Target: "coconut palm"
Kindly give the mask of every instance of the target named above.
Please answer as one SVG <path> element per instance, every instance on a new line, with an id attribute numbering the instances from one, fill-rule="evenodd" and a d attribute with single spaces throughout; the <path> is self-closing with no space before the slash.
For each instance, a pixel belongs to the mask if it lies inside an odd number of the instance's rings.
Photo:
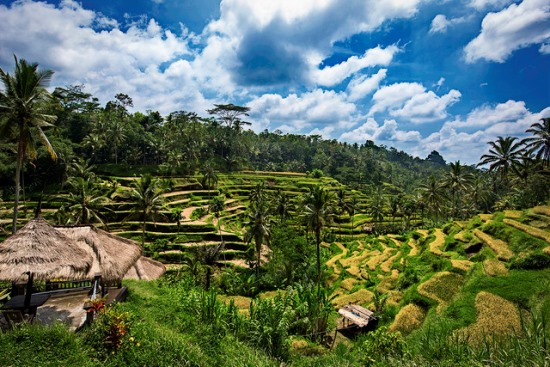
<path id="1" fill-rule="evenodd" d="M 290 214 L 290 210 L 292 210 L 293 206 L 288 195 L 284 192 L 279 189 L 275 196 L 273 208 L 274 213 L 278 215 L 280 219 L 280 224 L 285 224 L 287 218 Z"/>
<path id="2" fill-rule="evenodd" d="M 474 178 L 472 174 L 465 171 L 464 167 L 459 161 L 449 164 L 450 170 L 444 176 L 442 182 L 444 186 L 450 190 L 451 198 L 451 215 L 456 216 L 461 210 L 462 195 L 471 188 Z"/>
<path id="3" fill-rule="evenodd" d="M 15 63 L 15 70 L 13 75 L 7 73 L 0 68 L 0 79 L 3 85 L 3 91 L 0 91 L 0 116 L 4 116 L 6 123 L 0 131 L 1 136 L 16 136 L 17 142 L 17 154 L 15 178 L 15 198 L 13 215 L 12 232 L 16 233 L 20 188 L 21 172 L 24 160 L 27 156 L 32 160 L 37 157 L 35 143 L 36 137 L 45 145 L 52 159 L 56 160 L 57 156 L 42 128 L 53 126 L 56 117 L 47 113 L 48 103 L 51 97 L 50 93 L 46 90 L 53 74 L 52 70 L 38 70 L 38 63 L 29 63 L 23 59 L 18 59 L 14 55 Z"/>
<path id="4" fill-rule="evenodd" d="M 535 154 L 536 159 L 540 159 L 543 161 L 543 165 L 546 166 L 550 165 L 550 117 L 540 119 L 543 123 L 536 123 L 532 124 L 530 128 L 525 131 L 529 132 L 535 135 L 535 136 L 527 138 L 522 141 L 525 145 L 526 149 L 531 153 Z"/>
<path id="5" fill-rule="evenodd" d="M 418 189 L 422 198 L 422 200 L 426 205 L 428 209 L 432 214 L 435 219 L 435 224 L 439 223 L 439 214 L 441 213 L 442 205 L 445 199 L 444 185 L 433 176 L 429 176 L 428 182 L 420 185 Z"/>
<path id="6" fill-rule="evenodd" d="M 164 208 L 164 190 L 159 179 L 157 178 L 153 178 L 148 174 L 141 176 L 139 179 L 132 182 L 132 188 L 124 193 L 124 195 L 132 204 L 131 212 L 124 220 L 129 220 L 137 217 L 141 222 L 142 226 L 142 247 L 144 247 L 146 220 L 155 220 L 163 215 L 159 212 Z"/>
<path id="7" fill-rule="evenodd" d="M 488 153 L 481 156 L 481 160 L 478 166 L 489 164 L 489 170 L 490 172 L 494 171 L 500 174 L 506 188 L 509 182 L 508 177 L 510 170 L 513 170 L 520 162 L 523 152 L 523 147 L 521 142 L 516 142 L 517 138 L 515 137 L 506 137 L 504 138 L 499 136 L 496 141 L 487 143 L 491 146 L 491 148 Z"/>
<path id="8" fill-rule="evenodd" d="M 261 257 L 261 249 L 264 242 L 266 242 L 269 246 L 269 241 L 271 236 L 270 225 L 270 209 L 264 200 L 257 202 L 255 202 L 251 205 L 248 222 L 244 225 L 248 226 L 245 236 L 245 242 L 250 243 L 253 239 L 255 243 L 256 261 L 255 267 L 256 269 L 256 277 L 259 277 L 259 272 Z"/>
<path id="9" fill-rule="evenodd" d="M 223 196 L 217 196 L 211 199 L 208 209 L 209 212 L 213 212 L 218 222 L 218 228 L 221 241 L 222 245 L 224 243 L 221 229 L 221 225 L 220 214 L 225 208 L 225 201 Z"/>
<path id="10" fill-rule="evenodd" d="M 308 227 L 312 229 L 315 233 L 316 245 L 317 274 L 318 292 L 320 291 L 321 277 L 321 262 L 320 255 L 321 235 L 323 228 L 331 222 L 334 214 L 334 208 L 335 206 L 333 196 L 330 192 L 320 186 L 315 186 L 304 196 L 304 210 L 303 217 Z"/>
<path id="11" fill-rule="evenodd" d="M 351 227 L 351 234 L 353 240 L 355 226 L 354 225 L 354 217 L 356 212 L 360 209 L 359 204 L 359 200 L 357 196 L 352 196 L 350 201 L 347 204 L 347 210 L 350 216 L 352 229 Z"/>
<path id="12" fill-rule="evenodd" d="M 203 168 L 202 172 L 203 176 L 201 179 L 201 184 L 204 188 L 209 189 L 215 189 L 219 179 L 214 169 L 210 164 L 206 164 Z"/>
<path id="13" fill-rule="evenodd" d="M 104 207 L 110 201 L 106 196 L 104 192 L 101 188 L 95 181 L 93 177 L 72 177 L 68 179 L 67 184 L 69 193 L 66 195 L 58 196 L 56 199 L 64 203 L 59 210 L 60 217 L 66 222 L 62 224 L 89 224 L 95 222 L 104 225 L 101 212 L 108 209 Z"/>

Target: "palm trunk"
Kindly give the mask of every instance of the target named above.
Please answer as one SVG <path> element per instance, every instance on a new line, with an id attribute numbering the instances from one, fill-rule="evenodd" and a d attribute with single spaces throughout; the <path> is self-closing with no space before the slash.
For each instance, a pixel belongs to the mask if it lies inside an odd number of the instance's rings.
<path id="1" fill-rule="evenodd" d="M 321 269 L 320 250 L 321 236 L 320 232 L 320 228 L 317 228 L 315 233 L 316 237 L 316 247 L 317 267 L 317 273 L 318 277 L 317 282 L 317 291 L 318 295 L 320 291 L 321 277 Z"/>
<path id="2" fill-rule="evenodd" d="M 18 145 L 18 152 L 16 168 L 15 179 L 15 195 L 13 216 L 12 229 L 12 233 L 15 234 L 17 230 L 17 222 L 19 201 L 21 172 L 24 155 L 25 149 L 25 145 L 21 138 Z"/>

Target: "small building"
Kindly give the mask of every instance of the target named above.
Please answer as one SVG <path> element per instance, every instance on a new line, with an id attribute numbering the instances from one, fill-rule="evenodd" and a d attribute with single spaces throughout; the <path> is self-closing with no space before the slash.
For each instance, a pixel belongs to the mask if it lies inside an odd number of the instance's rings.
<path id="1" fill-rule="evenodd" d="M 338 310 L 338 313 L 343 316 L 343 326 L 344 330 L 352 331 L 357 332 L 368 331 L 373 330 L 376 326 L 378 322 L 378 317 L 374 316 L 374 312 L 373 312 L 358 305 L 346 305 Z"/>

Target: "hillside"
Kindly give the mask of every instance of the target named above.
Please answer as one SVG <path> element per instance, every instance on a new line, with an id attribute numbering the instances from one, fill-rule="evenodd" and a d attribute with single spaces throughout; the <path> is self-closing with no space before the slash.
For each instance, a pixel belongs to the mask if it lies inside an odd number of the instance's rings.
<path id="1" fill-rule="evenodd" d="M 550 296 L 550 206 L 477 215 L 468 220 L 447 222 L 443 227 L 425 228 L 422 218 L 387 215 L 376 221 L 366 213 L 372 199 L 330 178 L 292 173 L 241 172 L 218 175 L 216 189 L 204 189 L 199 177 L 171 178 L 168 190 L 163 193 L 164 207 L 159 217 L 145 222 L 144 251 L 173 267 L 158 287 L 134 282 L 129 284 L 132 295 L 128 303 L 121 306 L 139 319 L 148 320 L 133 327 L 142 344 L 173 343 L 192 350 L 194 354 L 173 356 L 193 365 L 206 365 L 196 357 L 204 353 L 207 361 L 220 360 L 241 365 L 244 358 L 258 358 L 255 363 L 272 365 L 272 355 L 281 357 L 295 365 L 341 365 L 345 359 L 339 353 L 347 349 L 350 364 L 364 363 L 361 355 L 370 350 L 368 340 L 379 339 L 386 335 L 402 335 L 398 342 L 419 365 L 431 364 L 436 360 L 455 365 L 472 365 L 483 344 L 494 365 L 544 365 L 550 357 L 545 350 L 530 351 L 532 359 L 525 363 L 525 351 L 513 353 L 504 358 L 502 353 L 516 343 L 515 348 L 538 348 L 549 340 Z M 357 209 L 352 216 L 349 211 L 339 211 L 324 229 L 322 247 L 324 288 L 327 293 L 327 337 L 338 325 L 336 309 L 346 304 L 358 304 L 376 311 L 380 319 L 378 332 L 354 342 L 338 332 L 333 354 L 318 345 L 319 340 L 304 338 L 305 330 L 284 324 L 265 335 L 282 339 L 269 347 L 231 327 L 214 324 L 200 317 L 208 327 L 189 320 L 197 311 L 190 304 L 201 305 L 208 293 L 215 297 L 221 323 L 232 312 L 237 312 L 245 330 L 277 321 L 247 319 L 255 314 L 250 307 L 275 307 L 281 302 L 289 302 L 295 291 L 304 298 L 308 292 L 296 285 L 281 294 L 271 290 L 282 287 L 275 272 L 281 260 L 279 244 L 272 243 L 273 253 L 263 253 L 262 277 L 256 280 L 247 265 L 254 245 L 245 242 L 251 195 L 260 186 L 269 198 L 285 192 L 291 203 L 299 204 L 304 194 L 319 184 L 334 194 L 356 199 Z M 110 231 L 141 242 L 143 233 L 141 220 L 126 220 L 133 206 L 121 196 L 114 195 L 109 207 L 107 224 Z M 220 266 L 213 279 L 214 294 L 202 291 L 205 268 L 193 268 L 190 260 L 200 249 L 217 247 L 223 239 L 225 246 L 216 259 Z M 308 247 L 300 255 L 310 259 L 309 265 L 293 268 L 294 272 L 304 271 L 294 281 L 307 283 L 311 273 L 314 248 L 306 232 L 305 243 Z M 188 341 L 205 332 L 205 328 L 219 328 L 207 340 L 219 339 L 225 346 L 214 351 Z M 42 215 L 54 222 L 62 202 L 57 194 L 42 202 Z M 132 177 L 111 178 L 102 181 L 119 194 L 129 190 L 137 179 Z M 382 352 L 376 359 L 381 365 L 408 365 L 399 353 Z M 184 332 L 177 323 L 165 321 L 156 310 L 161 301 L 164 315 L 181 314 L 191 331 Z M 300 222 L 295 219 L 283 226 L 295 236 L 303 237 Z M 133 350 L 110 362 L 128 358 L 144 361 L 152 357 Z M 207 211 L 215 197 L 223 197 L 223 208 L 217 213 Z M 28 209 L 21 208 L 21 219 L 32 217 L 36 202 L 27 202 Z M 2 224 L 9 226 L 10 203 L 3 202 Z M 239 343 L 249 348 L 244 356 L 233 354 Z M 289 214 L 290 218 L 300 218 L 299 206 L 295 204 Z M 399 227 L 400 234 L 370 231 Z M 170 335 L 160 336 L 150 325 L 155 325 Z M 273 214 L 274 231 L 282 220 Z M 267 352 L 265 356 L 257 357 L 254 347 Z M 9 334 L 0 339 L 0 343 L 11 343 Z M 32 331 L 33 339 L 44 332 Z"/>

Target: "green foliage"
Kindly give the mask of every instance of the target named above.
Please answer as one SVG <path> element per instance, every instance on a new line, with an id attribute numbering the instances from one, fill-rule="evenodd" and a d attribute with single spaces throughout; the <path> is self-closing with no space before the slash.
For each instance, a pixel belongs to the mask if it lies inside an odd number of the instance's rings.
<path id="1" fill-rule="evenodd" d="M 388 331 L 386 327 L 381 327 L 376 330 L 367 334 L 366 338 L 358 343 L 356 347 L 360 350 L 363 355 L 363 363 L 367 365 L 370 364 L 374 364 L 379 360 L 383 358 L 394 357 L 400 357 L 406 352 L 407 346 L 405 341 L 399 332 L 392 333 Z"/>
<path id="2" fill-rule="evenodd" d="M 514 258 L 510 265 L 510 269 L 523 269 L 530 270 L 543 269 L 550 268 L 550 255 L 540 252 L 533 252 L 521 257 Z"/>

